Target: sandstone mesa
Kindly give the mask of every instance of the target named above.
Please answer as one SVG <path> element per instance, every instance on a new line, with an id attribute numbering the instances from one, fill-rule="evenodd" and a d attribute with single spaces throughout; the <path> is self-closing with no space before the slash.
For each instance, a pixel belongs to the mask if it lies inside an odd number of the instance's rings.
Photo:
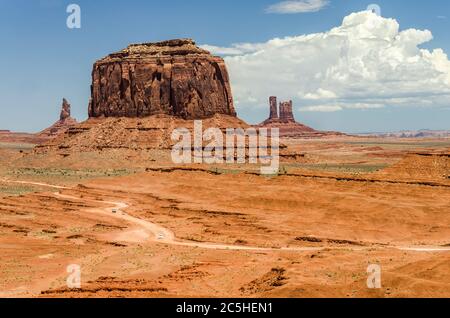
<path id="1" fill-rule="evenodd" d="M 207 51 L 196 46 L 194 41 L 190 39 L 178 39 L 155 43 L 133 44 L 119 52 L 111 54 L 95 63 L 92 72 L 91 98 L 89 106 L 89 117 L 144 117 L 162 114 L 180 117 L 186 119 L 200 119 L 212 117 L 216 114 L 222 114 L 236 117 L 228 73 L 223 59 L 212 55 Z"/>

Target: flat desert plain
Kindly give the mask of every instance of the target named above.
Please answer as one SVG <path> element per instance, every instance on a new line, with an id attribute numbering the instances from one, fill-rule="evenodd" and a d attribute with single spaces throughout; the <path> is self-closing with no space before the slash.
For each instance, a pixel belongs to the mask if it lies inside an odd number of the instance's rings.
<path id="1" fill-rule="evenodd" d="M 280 175 L 270 177 L 258 175 L 258 167 L 247 165 L 202 165 L 176 166 L 166 159 L 146 161 L 129 153 L 110 167 L 104 158 L 120 157 L 120 153 L 73 154 L 64 158 L 33 161 L 32 145 L 8 142 L 0 144 L 0 297 L 450 297 L 450 139 L 388 139 L 341 137 L 315 140 L 290 139 L 282 141 L 292 150 L 302 154 L 301 159 L 281 163 Z M 381 267 L 381 288 L 368 288 L 369 265 Z M 81 274 L 81 288 L 68 288 L 67 282 L 70 277 L 70 265 L 78 266 Z"/>

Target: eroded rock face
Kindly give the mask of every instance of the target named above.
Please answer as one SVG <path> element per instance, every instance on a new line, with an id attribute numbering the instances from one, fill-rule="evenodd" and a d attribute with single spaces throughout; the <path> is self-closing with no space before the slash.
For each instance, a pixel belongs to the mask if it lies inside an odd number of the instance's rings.
<path id="1" fill-rule="evenodd" d="M 293 103 L 292 101 L 277 103 L 277 97 L 271 96 L 269 99 L 269 104 L 270 114 L 268 119 L 255 127 L 260 128 L 278 128 L 279 130 L 280 137 L 305 138 L 318 138 L 330 136 L 340 136 L 344 134 L 337 132 L 329 132 L 317 131 L 314 129 L 303 124 L 296 122 L 293 111 Z"/>
<path id="2" fill-rule="evenodd" d="M 272 120 L 279 119 L 278 112 L 277 98 L 276 96 L 272 96 L 269 98 L 270 108 L 270 113 L 269 120 Z"/>
<path id="3" fill-rule="evenodd" d="M 91 99 L 89 107 L 89 117 L 144 117 L 159 114 L 173 115 L 186 119 L 196 119 L 207 118 L 217 114 L 236 116 L 228 74 L 223 58 L 213 56 L 207 51 L 198 48 L 193 40 L 185 39 L 183 40 L 174 40 L 156 43 L 135 44 L 117 53 L 112 54 L 94 64 L 92 76 Z"/>
<path id="4" fill-rule="evenodd" d="M 293 102 L 291 101 L 287 101 L 289 102 L 284 102 L 280 103 L 280 120 L 285 123 L 295 123 L 295 120 L 293 112 Z"/>
<path id="5" fill-rule="evenodd" d="M 65 98 L 63 98 L 63 102 L 61 111 L 60 116 L 60 120 L 63 121 L 71 117 L 71 106 Z"/>

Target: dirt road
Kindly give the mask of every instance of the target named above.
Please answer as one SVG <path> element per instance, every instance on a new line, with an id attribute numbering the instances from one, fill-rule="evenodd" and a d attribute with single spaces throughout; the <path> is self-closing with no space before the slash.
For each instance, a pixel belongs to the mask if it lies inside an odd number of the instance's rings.
<path id="1" fill-rule="evenodd" d="M 299 252 L 320 251 L 326 249 L 342 249 L 354 251 L 359 251 L 369 249 L 394 249 L 403 251 L 407 251 L 429 253 L 435 253 L 450 252 L 450 247 L 434 246 L 371 246 L 367 247 L 363 246 L 359 247 L 332 247 L 328 246 L 318 247 L 296 247 L 266 248 L 238 245 L 220 244 L 205 242 L 191 242 L 181 241 L 177 239 L 175 234 L 170 230 L 152 222 L 132 216 L 122 211 L 130 206 L 124 202 L 102 201 L 82 198 L 66 195 L 57 192 L 53 194 L 60 198 L 75 200 L 86 201 L 103 204 L 110 204 L 112 207 L 91 209 L 89 211 L 95 213 L 106 215 L 129 222 L 129 223 L 137 226 L 137 228 L 125 233 L 120 234 L 115 238 L 120 241 L 124 238 L 128 241 L 139 243 L 150 241 L 162 244 L 208 249 L 221 250 L 252 251 L 258 252 L 279 251 Z M 71 188 L 62 186 L 36 182 L 1 180 L 4 182 L 37 185 L 62 190 Z"/>

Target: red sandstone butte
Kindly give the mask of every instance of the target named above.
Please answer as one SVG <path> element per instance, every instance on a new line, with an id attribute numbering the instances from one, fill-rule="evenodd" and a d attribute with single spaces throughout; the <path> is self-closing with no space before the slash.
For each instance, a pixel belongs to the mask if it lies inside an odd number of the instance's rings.
<path id="1" fill-rule="evenodd" d="M 326 132 L 318 131 L 312 128 L 297 122 L 296 121 L 293 112 L 293 103 L 292 101 L 277 103 L 277 97 L 273 96 L 269 97 L 270 114 L 268 119 L 255 127 L 261 128 L 278 128 L 280 133 L 280 137 L 305 138 L 318 138 L 327 136 L 342 135 L 341 133 L 335 132 Z"/>
<path id="2" fill-rule="evenodd" d="M 194 41 L 190 39 L 178 39 L 155 43 L 132 44 L 122 51 L 112 54 L 96 62 L 93 67 L 90 105 L 89 106 L 89 117 L 143 117 L 160 114 L 170 115 L 186 119 L 199 119 L 212 117 L 216 114 L 222 114 L 236 117 L 228 73 L 223 59 L 212 55 L 207 51 L 196 46 Z"/>

